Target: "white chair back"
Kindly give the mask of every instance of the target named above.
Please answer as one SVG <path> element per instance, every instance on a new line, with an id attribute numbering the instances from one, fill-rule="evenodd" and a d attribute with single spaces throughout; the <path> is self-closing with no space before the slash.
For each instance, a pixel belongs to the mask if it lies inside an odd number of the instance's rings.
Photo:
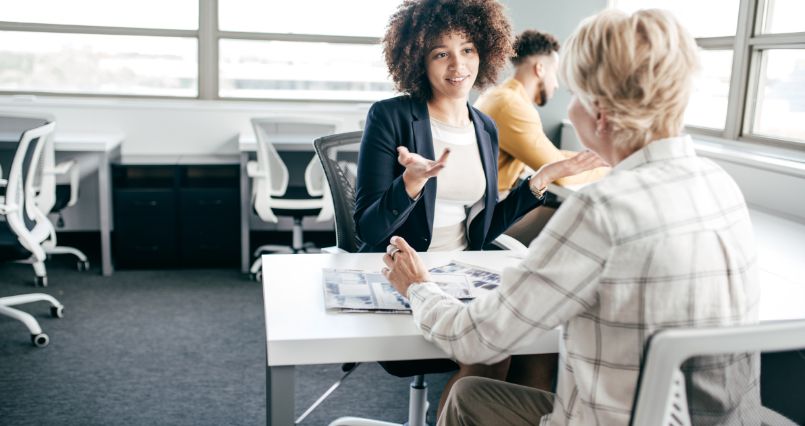
<path id="1" fill-rule="evenodd" d="M 45 141 L 52 134 L 56 123 L 50 122 L 22 133 L 8 174 L 7 185 L 4 202 L 4 208 L 7 212 L 5 218 L 10 228 L 19 239 L 20 243 L 40 261 L 44 259 L 45 255 L 40 243 L 50 235 L 47 219 L 36 206 L 34 181 Z"/>
<path id="2" fill-rule="evenodd" d="M 327 118 L 284 116 L 254 118 L 251 120 L 257 143 L 257 159 L 260 179 L 254 179 L 252 198 L 255 209 L 263 220 L 269 222 L 278 222 L 271 209 L 271 197 L 282 197 L 288 189 L 289 175 L 288 168 L 282 160 L 272 142 L 273 141 L 306 142 L 312 146 L 314 139 L 336 133 L 342 125 L 340 121 Z M 333 214 L 331 198 L 320 163 L 314 155 L 305 171 L 305 181 L 307 192 L 314 197 L 323 196 L 323 205 L 317 220 L 322 221 L 332 218 Z"/>
<path id="3" fill-rule="evenodd" d="M 767 352 L 795 350 L 805 348 L 805 320 L 775 322 L 753 325 L 705 328 L 675 328 L 660 331 L 651 337 L 648 343 L 632 414 L 631 425 L 691 425 L 685 392 L 685 379 L 681 369 L 682 364 L 692 357 L 711 355 L 728 355 L 746 353 L 758 358 L 758 352 Z M 782 416 L 762 407 L 757 406 L 758 415 L 766 419 L 770 417 L 776 418 L 782 424 L 790 424 Z"/>

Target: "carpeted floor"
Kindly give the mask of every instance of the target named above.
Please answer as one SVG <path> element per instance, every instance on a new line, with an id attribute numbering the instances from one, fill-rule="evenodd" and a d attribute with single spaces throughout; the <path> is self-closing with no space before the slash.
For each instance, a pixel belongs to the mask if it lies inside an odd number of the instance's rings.
<path id="1" fill-rule="evenodd" d="M 0 316 L 0 425 L 131 425 L 154 424 L 187 425 L 265 425 L 265 345 L 261 288 L 235 270 L 203 270 L 117 271 L 111 278 L 100 277 L 97 268 L 79 274 L 71 261 L 65 260 L 49 264 L 49 287 L 37 290 L 31 285 L 33 274 L 29 265 L 0 264 L 0 296 L 43 291 L 54 296 L 65 305 L 65 319 L 51 319 L 46 302 L 24 305 L 22 309 L 34 315 L 51 339 L 50 346 L 40 350 L 31 345 L 27 329 L 17 321 Z M 406 420 L 409 379 L 399 379 L 385 373 L 376 363 L 361 365 L 333 395 L 302 424 L 321 425 L 343 415 L 365 416 L 398 422 Z M 298 415 L 341 375 L 338 365 L 317 365 L 297 368 L 296 409 Z M 431 420 L 448 374 L 428 376 Z"/>

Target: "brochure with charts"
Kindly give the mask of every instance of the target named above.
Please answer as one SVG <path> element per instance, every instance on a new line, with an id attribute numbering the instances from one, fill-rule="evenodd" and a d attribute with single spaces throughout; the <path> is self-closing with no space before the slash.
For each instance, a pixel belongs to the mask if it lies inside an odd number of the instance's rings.
<path id="1" fill-rule="evenodd" d="M 382 273 L 351 270 L 324 269 L 323 273 L 325 300 L 325 307 L 329 310 L 336 310 L 348 312 L 368 312 L 409 313 L 411 309 L 408 300 L 397 292 Z M 473 298 L 473 288 L 466 275 L 454 274 L 433 273 L 431 277 L 445 292 L 457 298 L 466 300 Z"/>
<path id="2" fill-rule="evenodd" d="M 452 261 L 448 264 L 430 269 L 430 273 L 441 273 L 460 274 L 465 275 L 476 289 L 492 290 L 500 285 L 500 274 L 496 272 L 477 266 L 456 261 Z"/>

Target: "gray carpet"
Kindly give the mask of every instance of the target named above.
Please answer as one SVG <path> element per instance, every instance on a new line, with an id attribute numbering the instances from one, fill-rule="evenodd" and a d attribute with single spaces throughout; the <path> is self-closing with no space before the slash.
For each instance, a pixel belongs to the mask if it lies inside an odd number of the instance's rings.
<path id="1" fill-rule="evenodd" d="M 231 270 L 117 271 L 112 278 L 100 277 L 97 268 L 79 274 L 71 261 L 62 260 L 49 265 L 49 288 L 34 289 L 30 265 L 0 264 L 0 296 L 42 291 L 57 297 L 65 307 L 65 319 L 51 319 L 46 302 L 21 307 L 35 316 L 51 339 L 50 346 L 40 350 L 31 345 L 27 329 L 19 322 L 0 316 L 0 423 L 6 425 L 131 425 L 154 424 L 187 425 L 265 425 L 265 345 L 261 287 Z M 400 423 L 407 417 L 408 380 L 387 375 L 377 364 L 362 364 L 343 386 L 302 424 L 321 425 L 343 415 L 367 416 Z M 341 374 L 337 364 L 298 367 L 296 395 L 297 416 Z M 448 374 L 428 376 L 431 420 Z"/>

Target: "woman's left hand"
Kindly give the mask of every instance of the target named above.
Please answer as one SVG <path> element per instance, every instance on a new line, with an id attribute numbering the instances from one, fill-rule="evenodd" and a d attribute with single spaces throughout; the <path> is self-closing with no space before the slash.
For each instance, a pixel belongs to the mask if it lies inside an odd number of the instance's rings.
<path id="1" fill-rule="evenodd" d="M 407 297 L 408 289 L 412 284 L 430 281 L 430 277 L 429 273 L 421 259 L 413 248 L 401 237 L 393 236 L 391 240 L 383 259 L 386 266 L 382 271 L 383 274 L 400 294 Z"/>
<path id="2" fill-rule="evenodd" d="M 540 168 L 530 181 L 531 186 L 537 188 L 545 188 L 549 184 L 560 178 L 575 175 L 594 168 L 609 166 L 604 160 L 595 153 L 591 151 L 583 151 L 570 158 L 547 164 Z"/>

